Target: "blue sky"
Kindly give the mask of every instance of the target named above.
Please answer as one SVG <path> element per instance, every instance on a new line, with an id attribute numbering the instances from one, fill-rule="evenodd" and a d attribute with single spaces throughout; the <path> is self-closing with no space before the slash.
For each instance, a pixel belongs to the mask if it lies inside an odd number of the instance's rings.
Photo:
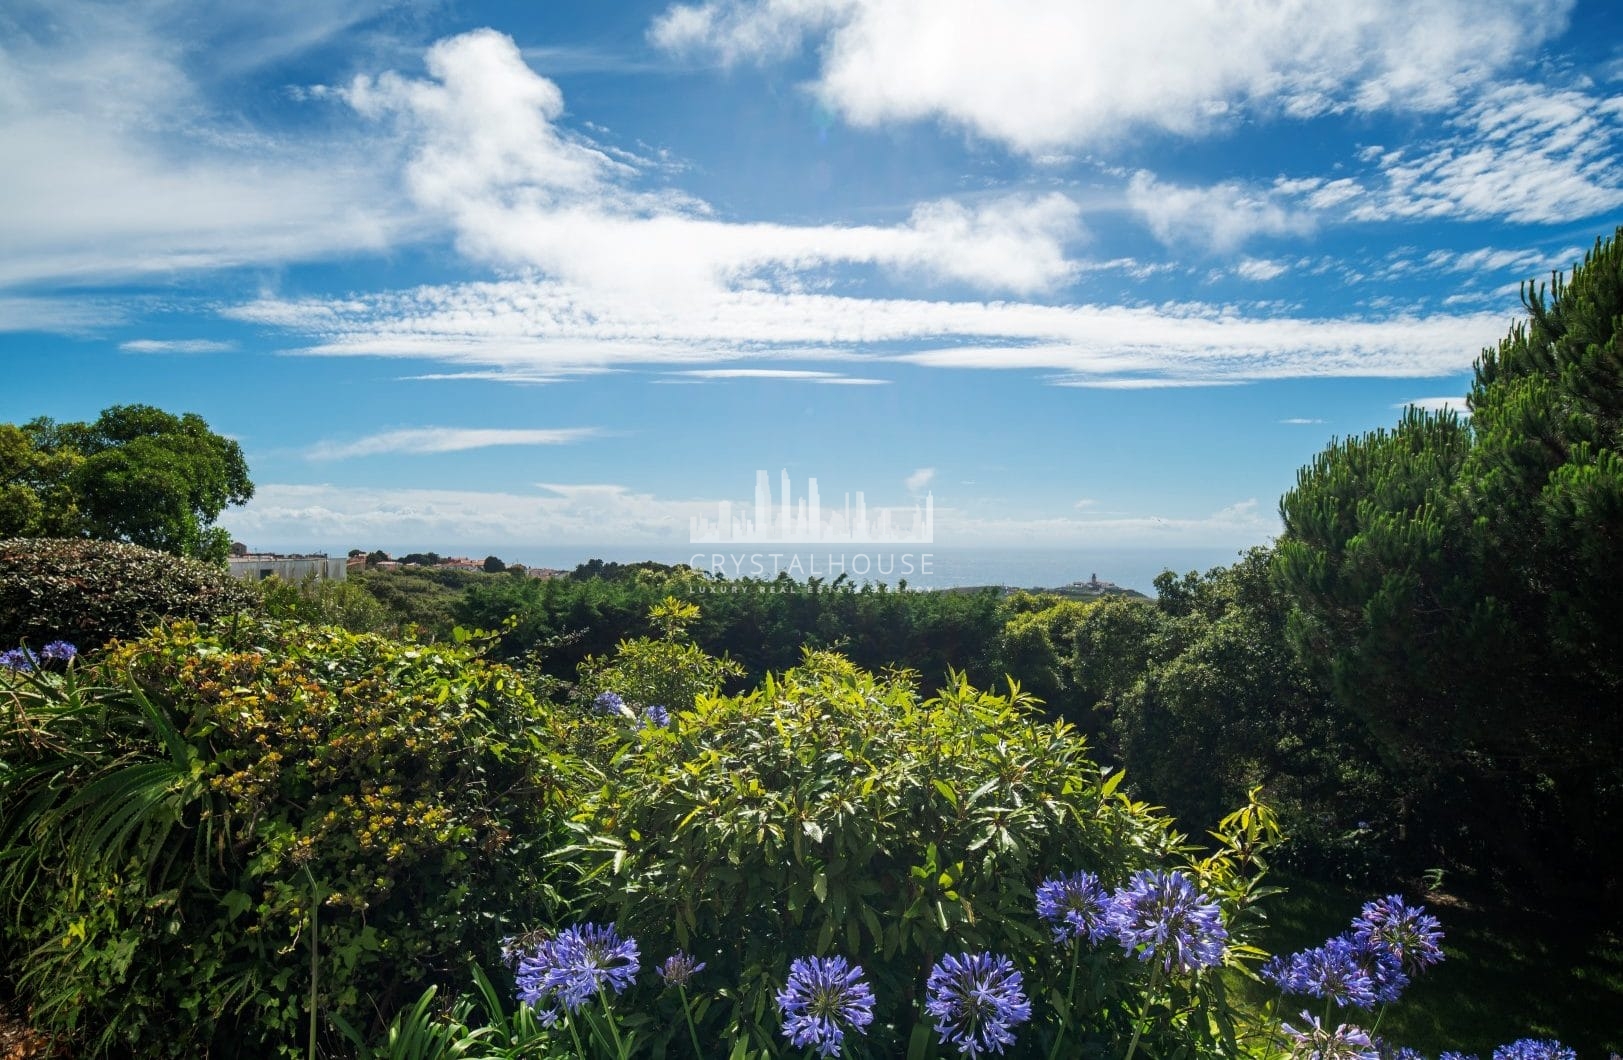
<path id="1" fill-rule="evenodd" d="M 749 500 L 758 467 L 900 507 L 933 492 L 938 545 L 1080 548 L 1239 548 L 1278 533 L 1277 498 L 1328 439 L 1393 423 L 1405 403 L 1459 400 L 1474 356 L 1519 314 L 1517 283 L 1568 266 L 1623 216 L 1623 12 L 1605 0 L 1312 0 L 1278 4 L 1172 0 L 1146 6 L 1057 0 L 722 0 L 700 4 L 572 2 L 396 5 L 308 0 L 270 5 L 0 0 L 0 354 L 6 364 L 0 419 L 85 419 L 114 402 L 197 412 L 244 445 L 259 495 L 221 521 L 254 547 L 617 545 L 657 548 L 685 543 L 689 517 Z"/>

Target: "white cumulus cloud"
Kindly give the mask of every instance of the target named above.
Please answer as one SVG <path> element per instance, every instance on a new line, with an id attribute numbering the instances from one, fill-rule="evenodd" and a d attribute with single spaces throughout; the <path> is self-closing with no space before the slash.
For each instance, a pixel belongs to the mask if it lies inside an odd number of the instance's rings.
<path id="1" fill-rule="evenodd" d="M 674 53 L 732 63 L 777 61 L 815 42 L 819 68 L 811 90 L 858 126 L 921 120 L 941 120 L 1033 155 L 1114 140 L 1145 130 L 1196 135 L 1224 127 L 1248 111 L 1306 116 L 1337 110 L 1438 109 L 1564 29 L 1575 0 L 1327 0 L 1240 4 L 1218 0 L 1162 0 L 1153 4 L 1086 4 L 1068 0 L 1014 0 L 990 6 L 978 0 L 713 0 L 671 6 L 651 25 L 650 39 Z"/>
<path id="2" fill-rule="evenodd" d="M 550 276 L 640 300 L 678 301 L 745 284 L 761 284 L 834 265 L 871 265 L 911 275 L 1027 294 L 1059 287 L 1075 273 L 1065 247 L 1082 236 L 1079 207 L 1063 194 L 1011 195 L 967 205 L 950 199 L 920 203 L 901 224 L 808 226 L 716 219 L 707 205 L 679 193 L 636 190 L 637 169 L 556 127 L 565 102 L 556 84 L 530 70 L 513 40 L 490 29 L 441 40 L 427 52 L 428 80 L 389 74 L 357 77 L 341 94 L 362 116 L 393 121 L 407 151 L 407 186 L 416 205 L 452 224 L 465 254 L 503 267 L 539 269 Z"/>

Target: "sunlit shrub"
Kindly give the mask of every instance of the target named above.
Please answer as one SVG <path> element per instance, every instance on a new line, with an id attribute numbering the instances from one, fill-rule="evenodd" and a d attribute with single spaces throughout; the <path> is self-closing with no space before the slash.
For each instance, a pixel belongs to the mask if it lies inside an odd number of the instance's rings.
<path id="1" fill-rule="evenodd" d="M 731 985 L 711 1009 L 710 1034 L 750 1038 L 765 1048 L 773 1035 L 772 997 L 793 954 L 861 956 L 882 1005 L 873 1027 L 875 1055 L 890 1055 L 883 1037 L 906 1025 L 932 962 L 947 952 L 978 950 L 1035 954 L 1031 968 L 1055 965 L 1052 943 L 1033 919 L 1034 887 L 1045 874 L 1084 866 L 1119 884 L 1137 869 L 1175 859 L 1176 839 L 1149 810 L 1120 796 L 1068 726 L 1048 722 L 1018 692 L 998 696 L 960 683 L 925 701 L 905 678 L 876 678 L 834 655 L 812 653 L 796 668 L 745 696 L 702 696 L 690 710 L 672 710 L 669 728 L 626 723 L 600 747 L 598 783 L 583 798 L 576 825 L 582 839 L 567 855 L 581 872 L 581 905 L 610 916 L 640 939 L 650 957 L 683 949 L 708 962 L 707 976 Z"/>
<path id="2" fill-rule="evenodd" d="M 535 866 L 557 833 L 557 799 L 568 764 L 546 750 L 561 743 L 553 720 L 511 671 L 456 647 L 420 647 L 334 629 L 279 625 L 216 633 L 181 622 L 113 650 L 81 672 L 0 675 L 8 770 L 2 798 L 0 963 L 12 967 L 38 1026 L 80 1032 L 97 1049 L 145 1056 L 270 1055 L 297 1051 L 311 1006 L 366 1028 L 435 980 L 463 978 L 470 957 L 491 958 L 510 918 L 544 918 L 548 895 Z"/>

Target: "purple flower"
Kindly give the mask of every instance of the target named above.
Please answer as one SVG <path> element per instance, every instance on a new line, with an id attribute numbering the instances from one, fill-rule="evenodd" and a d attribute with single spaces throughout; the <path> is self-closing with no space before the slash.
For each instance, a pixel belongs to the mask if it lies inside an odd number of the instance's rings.
<path id="1" fill-rule="evenodd" d="M 1577 1060 L 1575 1051 L 1556 1040 L 1521 1039 L 1509 1044 L 1497 1047 L 1492 1054 L 1492 1060 Z"/>
<path id="2" fill-rule="evenodd" d="M 1330 939 L 1322 946 L 1283 957 L 1272 958 L 1260 970 L 1261 977 L 1279 986 L 1285 993 L 1326 998 L 1338 1004 L 1367 1008 L 1395 1001 L 1408 982 L 1395 957 L 1386 949 L 1361 946 L 1353 935 L 1344 935 Z"/>
<path id="3" fill-rule="evenodd" d="M 66 663 L 74 658 L 78 653 L 76 646 L 69 642 L 57 640 L 44 645 L 41 652 L 44 659 L 50 661 L 58 661 Z"/>
<path id="4" fill-rule="evenodd" d="M 678 950 L 667 958 L 656 970 L 666 985 L 685 986 L 693 976 L 706 967 L 706 962 L 695 962 L 692 957 Z"/>
<path id="5" fill-rule="evenodd" d="M 644 710 L 641 719 L 641 726 L 645 728 L 650 727 L 666 728 L 670 725 L 671 719 L 667 708 L 662 705 L 656 704 L 648 707 Z"/>
<path id="6" fill-rule="evenodd" d="M 1217 903 L 1200 894 L 1182 872 L 1144 870 L 1114 895 L 1107 916 L 1108 931 L 1117 937 L 1125 951 L 1147 961 L 1156 958 L 1165 972 L 1189 972 L 1217 964 L 1222 958 L 1227 937 Z"/>
<path id="7" fill-rule="evenodd" d="M 1353 945 L 1355 959 L 1372 984 L 1375 1002 L 1382 1004 L 1390 1004 L 1396 1002 L 1410 981 L 1397 955 L 1384 946 L 1375 946 L 1359 942 L 1356 935 L 1346 936 Z"/>
<path id="8" fill-rule="evenodd" d="M 1049 923 L 1056 943 L 1085 938 L 1094 943 L 1112 934 L 1105 921 L 1109 903 L 1107 894 L 1095 875 L 1085 872 L 1078 872 L 1071 875 L 1051 878 L 1040 884 L 1035 895 L 1037 912 L 1040 918 Z"/>
<path id="9" fill-rule="evenodd" d="M 1374 982 L 1359 960 L 1359 951 L 1348 937 L 1337 937 L 1326 941 L 1325 945 L 1303 952 L 1298 979 L 1312 996 L 1330 1000 L 1339 1005 L 1372 1008 L 1375 1003 Z"/>
<path id="10" fill-rule="evenodd" d="M 597 695 L 593 702 L 594 709 L 600 714 L 611 715 L 619 715 L 624 713 L 625 709 L 624 701 L 621 696 L 611 691 L 605 691 Z"/>
<path id="11" fill-rule="evenodd" d="M 1423 906 L 1407 906 L 1397 894 L 1364 904 L 1360 915 L 1352 921 L 1354 939 L 1361 945 L 1373 949 L 1385 949 L 1393 954 L 1404 971 L 1410 974 L 1441 961 L 1445 958 L 1439 945 L 1443 936 L 1438 919 L 1426 913 Z"/>
<path id="12" fill-rule="evenodd" d="M 1022 977 L 1007 957 L 981 953 L 945 957 L 936 963 L 928 979 L 925 1010 L 935 1021 L 935 1030 L 943 1044 L 955 1045 L 961 1054 L 975 1058 L 985 1051 L 1002 1053 L 1004 1046 L 1015 1042 L 1012 1027 L 1031 1018 L 1031 1006 L 1022 989 Z"/>
<path id="13" fill-rule="evenodd" d="M 520 959 L 516 978 L 519 1001 L 541 1008 L 543 1021 L 549 1024 L 557 1019 L 560 1008 L 572 1013 L 605 988 L 619 994 L 632 984 L 640 967 L 637 943 L 631 939 L 621 939 L 614 927 L 589 923 L 568 928 L 538 945 L 532 953 Z"/>
<path id="14" fill-rule="evenodd" d="M 1454 1051 L 1444 1051 L 1439 1056 L 1439 1060 L 1479 1060 L 1475 1054 L 1465 1054 Z"/>
<path id="15" fill-rule="evenodd" d="M 864 1034 L 873 1017 L 874 994 L 862 977 L 862 967 L 849 965 L 844 957 L 800 957 L 792 963 L 786 985 L 775 997 L 784 1021 L 783 1032 L 796 1048 L 815 1047 L 821 1057 L 832 1057 L 840 1051 L 847 1031 L 853 1030 Z"/>
<path id="16" fill-rule="evenodd" d="M 25 673 L 34 671 L 39 660 L 26 648 L 18 647 L 0 653 L 0 668 L 6 668 Z"/>
<path id="17" fill-rule="evenodd" d="M 1292 1041 L 1290 1054 L 1293 1060 L 1381 1060 L 1368 1033 L 1354 1025 L 1340 1024 L 1332 1031 L 1323 1026 L 1318 1018 L 1304 1011 L 1300 1014 L 1303 1025 L 1300 1030 L 1285 1023 L 1281 1028 Z"/>

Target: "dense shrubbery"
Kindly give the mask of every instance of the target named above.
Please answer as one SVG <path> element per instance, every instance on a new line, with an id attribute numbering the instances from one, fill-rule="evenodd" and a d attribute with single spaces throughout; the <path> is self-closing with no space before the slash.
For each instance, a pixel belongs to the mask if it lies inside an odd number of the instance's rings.
<path id="1" fill-rule="evenodd" d="M 490 957 L 509 917 L 538 918 L 544 910 L 543 853 L 555 844 L 565 764 L 554 755 L 559 723 L 509 671 L 449 646 L 420 647 L 329 629 L 254 625 L 213 634 L 179 623 L 116 649 L 77 674 L 0 674 L 4 751 L 0 953 L 40 1027 L 79 1032 L 99 1047 L 148 1056 L 245 1055 L 295 1052 L 313 988 L 321 1009 L 363 1027 L 414 997 L 425 983 L 462 978 L 471 957 Z"/>
<path id="2" fill-rule="evenodd" d="M 397 635 L 410 632 L 376 596 L 354 580 L 336 580 L 311 576 L 301 580 L 285 580 L 273 575 L 251 584 L 260 594 L 260 609 L 266 617 L 309 624 L 338 626 L 352 632 Z"/>
<path id="3" fill-rule="evenodd" d="M 24 641 L 35 646 L 60 636 L 88 650 L 116 638 L 137 637 L 162 618 L 183 618 L 204 621 L 255 607 L 255 593 L 220 567 L 132 545 L 84 539 L 0 539 L 0 645 L 10 648 Z"/>
<path id="4" fill-rule="evenodd" d="M 0 952 L 36 1024 L 74 1032 L 90 1051 L 142 1055 L 298 1055 L 307 1039 L 377 1057 L 778 1056 L 841 1045 L 852 1057 L 950 1056 L 946 1040 L 1007 1043 L 1009 1056 L 1223 1056 L 1312 1048 L 1335 1028 L 1296 1021 L 1298 1035 L 1228 999 L 1229 979 L 1266 955 L 1247 944 L 1268 889 L 1258 885 L 1278 835 L 1268 810 L 1254 803 L 1224 820 L 1201 859 L 1151 809 L 1127 799 L 1069 726 L 1048 721 L 1018 693 L 991 695 L 961 681 L 923 702 L 906 674 L 878 677 L 821 652 L 745 696 L 703 692 L 663 714 L 640 708 L 663 653 L 695 651 L 681 639 L 692 609 L 671 601 L 652 616 L 664 636 L 627 642 L 582 683 L 624 677 L 628 696 L 604 691 L 558 708 L 535 702 L 516 672 L 456 649 L 284 624 L 205 632 L 178 624 L 82 665 L 60 644 L 35 669 L 0 666 L 4 730 Z M 1342 969 L 1340 942 L 1272 966 L 1285 990 L 1359 1008 L 1372 987 L 1336 994 L 1347 976 L 1386 974 L 1365 938 L 1366 972 Z M 835 1029 L 815 1020 L 818 983 L 847 983 Z"/>
<path id="5" fill-rule="evenodd" d="M 861 959 L 883 998 L 879 1023 L 902 1023 L 932 961 L 952 949 L 1027 951 L 1043 940 L 1032 919 L 1032 893 L 1039 878 L 1059 867 L 1087 867 L 1118 883 L 1135 869 L 1164 861 L 1174 845 L 1161 821 L 1115 792 L 1068 729 L 1045 722 L 1022 698 L 991 695 L 960 684 L 925 702 L 904 679 L 877 679 L 836 656 L 811 654 L 802 665 L 740 697 L 705 697 L 662 727 L 615 726 L 604 742 L 598 786 L 588 791 L 578 812 L 582 841 L 569 855 L 583 872 L 582 901 L 634 933 L 656 954 L 682 948 L 707 962 L 719 979 L 736 985 L 720 1012 L 727 1034 L 769 1042 L 776 1024 L 769 1002 L 792 954 L 839 952 Z"/>

